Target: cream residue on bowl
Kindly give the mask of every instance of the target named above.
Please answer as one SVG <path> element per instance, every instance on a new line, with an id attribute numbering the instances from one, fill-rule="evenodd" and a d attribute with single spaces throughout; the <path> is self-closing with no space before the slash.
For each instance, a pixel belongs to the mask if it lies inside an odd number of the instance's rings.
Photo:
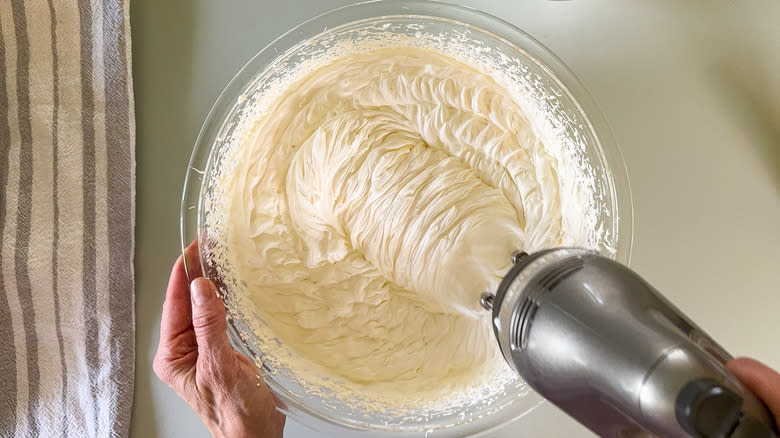
<path id="1" fill-rule="evenodd" d="M 603 242 L 596 223 L 591 176 L 571 145 L 556 135 L 547 116 L 504 74 L 465 56 L 414 44 L 403 44 L 386 47 L 346 47 L 293 69 L 246 112 L 231 138 L 231 154 L 221 157 L 217 188 L 206 205 L 218 220 L 214 258 L 222 268 L 220 276 L 236 298 L 231 315 L 248 318 L 271 369 L 288 371 L 310 393 L 322 391 L 323 397 L 357 400 L 375 410 L 454 406 L 472 397 L 488 398 L 519 382 L 504 363 L 492 334 L 488 312 L 480 311 L 478 299 L 482 292 L 494 289 L 510 265 L 509 255 L 513 249 L 535 250 L 560 245 L 596 247 Z"/>

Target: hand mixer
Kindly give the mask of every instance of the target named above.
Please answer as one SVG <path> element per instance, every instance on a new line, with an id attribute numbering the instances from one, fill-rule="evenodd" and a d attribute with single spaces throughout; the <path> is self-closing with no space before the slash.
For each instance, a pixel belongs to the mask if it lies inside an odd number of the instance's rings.
<path id="1" fill-rule="evenodd" d="M 589 250 L 573 248 L 558 248 L 533 253 L 515 252 L 512 256 L 514 265 L 502 281 L 495 295 L 487 293 L 481 297 L 481 305 L 492 312 L 492 325 L 502 353 L 509 365 L 535 390 L 597 434 L 604 437 L 777 437 L 773 421 L 762 403 L 728 372 L 723 364 L 732 357 L 644 280 L 629 268 Z"/>

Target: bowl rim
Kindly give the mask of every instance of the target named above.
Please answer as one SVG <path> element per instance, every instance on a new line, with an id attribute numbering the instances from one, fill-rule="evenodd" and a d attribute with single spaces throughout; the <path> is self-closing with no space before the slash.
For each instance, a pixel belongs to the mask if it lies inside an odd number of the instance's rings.
<path id="1" fill-rule="evenodd" d="M 237 98 L 255 76 L 298 44 L 338 27 L 365 20 L 396 17 L 436 19 L 469 26 L 518 50 L 541 69 L 565 91 L 595 138 L 599 155 L 611 178 L 607 178 L 609 201 L 621 217 L 612 217 L 616 240 L 615 257 L 625 264 L 630 263 L 633 241 L 633 200 L 625 161 L 611 129 L 595 99 L 568 66 L 546 46 L 516 26 L 490 14 L 473 8 L 435 0 L 372 0 L 339 7 L 315 16 L 293 27 L 269 43 L 245 63 L 223 89 L 207 114 L 196 139 L 186 172 L 182 195 L 180 217 L 180 234 L 182 255 L 194 236 L 203 252 L 201 215 L 202 201 L 201 193 L 206 182 L 204 178 L 211 166 L 211 147 L 233 109 Z M 389 433 L 387 428 L 374 428 L 363 422 L 344 422 L 343 418 L 338 421 L 304 405 L 304 413 L 327 423 L 343 427 Z M 235 323 L 229 319 L 228 330 L 233 345 L 250 357 L 262 357 L 242 341 Z M 540 398 L 539 402 L 517 417 L 480 430 L 480 435 L 504 426 L 531 412 L 544 400 Z M 192 280 L 193 267 L 187 265 L 187 258 L 183 257 L 188 280 Z M 199 272 L 208 272 L 201 256 Z M 454 425 L 463 426 L 467 422 Z"/>

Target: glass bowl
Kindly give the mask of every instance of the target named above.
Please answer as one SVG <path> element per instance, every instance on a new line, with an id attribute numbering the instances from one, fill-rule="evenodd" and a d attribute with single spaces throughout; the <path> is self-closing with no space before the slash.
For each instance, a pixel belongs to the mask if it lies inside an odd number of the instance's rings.
<path id="1" fill-rule="evenodd" d="M 228 309 L 229 334 L 234 345 L 254 361 L 267 384 L 283 404 L 282 411 L 290 417 L 315 429 L 340 436 L 354 435 L 369 431 L 375 436 L 460 436 L 484 433 L 529 413 L 544 400 L 520 381 L 505 388 L 499 395 L 463 406 L 409 416 L 391 412 L 370 412 L 358 406 L 307 394 L 305 387 L 287 370 L 281 370 L 263 356 L 261 345 L 253 335 L 245 315 L 239 311 L 240 285 L 228 283 L 220 273 L 224 269 L 214 250 L 225 230 L 225 223 L 208 215 L 212 204 L 221 198 L 214 176 L 231 166 L 227 157 L 244 112 L 275 85 L 284 80 L 284 72 L 289 66 L 303 65 L 328 56 L 328 50 L 345 41 L 368 47 L 367 42 L 382 44 L 436 45 L 446 53 L 448 44 L 457 44 L 460 54 L 478 62 L 488 62 L 507 72 L 509 78 L 524 90 L 533 105 L 544 113 L 547 126 L 566 139 L 576 157 L 588 166 L 596 210 L 596 226 L 602 233 L 597 250 L 624 263 L 629 263 L 632 241 L 632 201 L 623 159 L 607 125 L 594 101 L 566 65 L 541 44 L 522 31 L 497 18 L 476 10 L 450 4 L 420 0 L 399 0 L 359 3 L 325 13 L 295 27 L 264 48 L 239 71 L 218 98 L 204 122 L 193 150 L 185 180 L 181 210 L 181 238 L 182 250 L 195 239 L 199 240 L 201 271 L 216 283 Z"/>

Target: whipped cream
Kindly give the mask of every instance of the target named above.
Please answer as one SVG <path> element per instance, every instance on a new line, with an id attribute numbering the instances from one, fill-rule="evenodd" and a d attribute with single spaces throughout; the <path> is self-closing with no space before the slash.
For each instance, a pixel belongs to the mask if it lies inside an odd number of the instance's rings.
<path id="1" fill-rule="evenodd" d="M 506 369 L 492 333 L 489 316 L 478 304 L 481 293 L 495 288 L 510 265 L 510 254 L 514 249 L 535 250 L 560 244 L 591 246 L 592 231 L 582 226 L 588 205 L 572 181 L 580 170 L 540 139 L 514 93 L 499 85 L 490 74 L 437 52 L 420 48 L 394 47 L 340 57 L 291 84 L 268 108 L 245 123 L 226 188 L 229 209 L 229 249 L 245 293 L 276 337 L 317 370 L 321 378 L 342 380 L 366 397 L 402 405 L 436 399 L 471 386 L 489 384 L 491 373 Z M 292 370 L 304 361 L 287 361 Z"/>

